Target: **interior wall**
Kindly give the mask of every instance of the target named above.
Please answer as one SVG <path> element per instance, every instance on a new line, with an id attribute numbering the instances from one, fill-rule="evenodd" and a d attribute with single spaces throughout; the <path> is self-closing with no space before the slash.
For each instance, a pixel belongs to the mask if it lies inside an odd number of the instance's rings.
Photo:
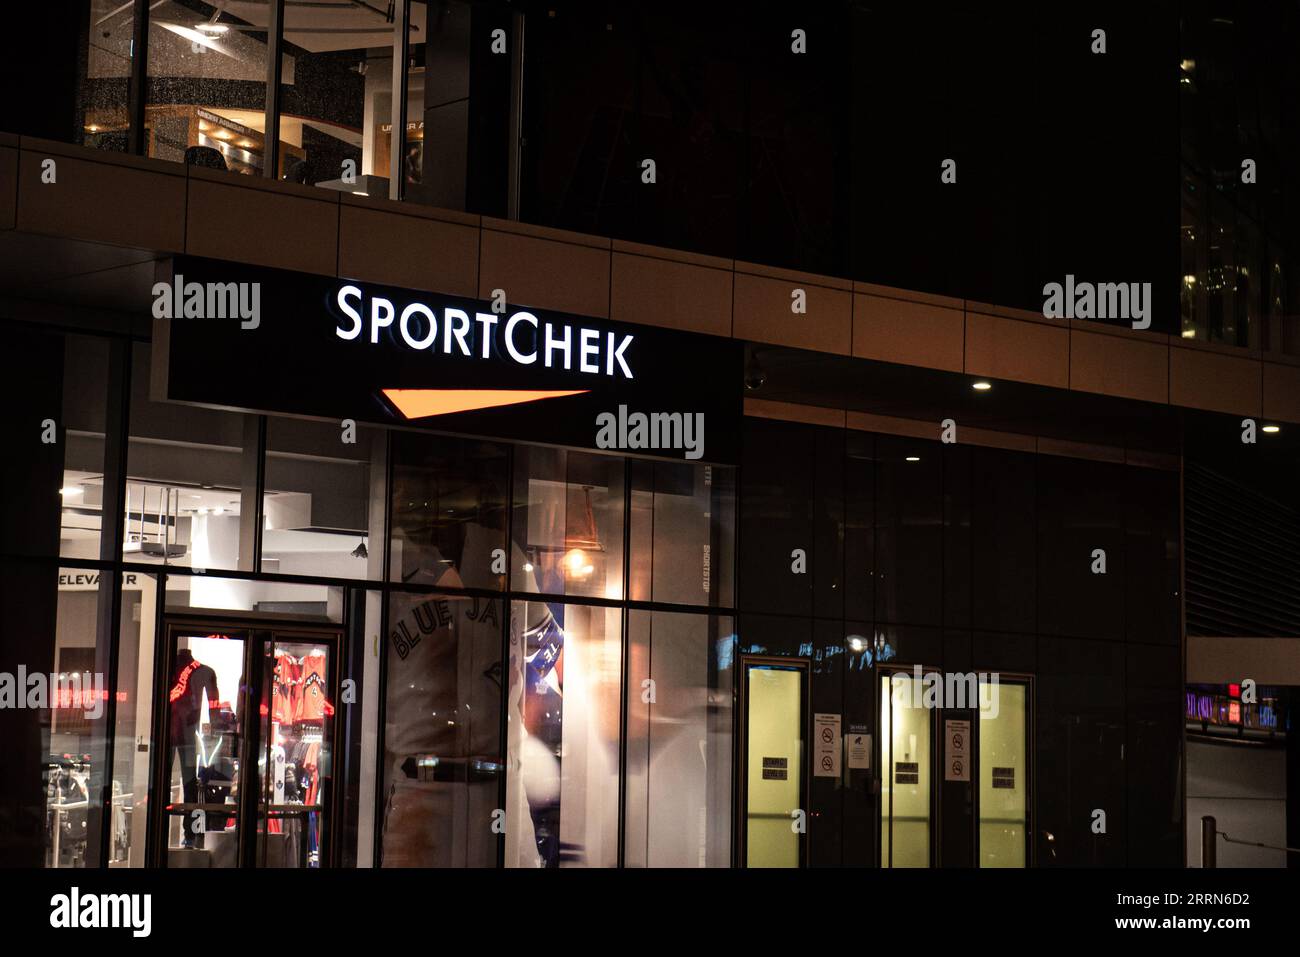
<path id="1" fill-rule="evenodd" d="M 1187 743 L 1187 806 L 1186 839 L 1188 866 L 1200 866 L 1202 816 L 1211 814 L 1216 820 L 1216 829 L 1236 839 L 1282 846 L 1286 845 L 1286 749 L 1230 744 L 1190 739 Z M 1283 852 L 1231 844 L 1219 839 L 1217 849 L 1217 866 L 1221 868 L 1254 867 L 1286 867 L 1286 856 Z"/>

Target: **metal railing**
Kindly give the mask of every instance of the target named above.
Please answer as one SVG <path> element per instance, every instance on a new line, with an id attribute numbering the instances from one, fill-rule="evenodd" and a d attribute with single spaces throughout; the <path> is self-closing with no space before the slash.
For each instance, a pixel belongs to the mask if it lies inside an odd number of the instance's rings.
<path id="1" fill-rule="evenodd" d="M 1300 854 L 1300 848 L 1295 848 L 1233 838 L 1225 832 L 1218 831 L 1215 817 L 1205 814 L 1201 819 L 1201 868 L 1217 868 L 1217 838 L 1221 838 L 1227 843 L 1280 851 L 1291 854 Z"/>

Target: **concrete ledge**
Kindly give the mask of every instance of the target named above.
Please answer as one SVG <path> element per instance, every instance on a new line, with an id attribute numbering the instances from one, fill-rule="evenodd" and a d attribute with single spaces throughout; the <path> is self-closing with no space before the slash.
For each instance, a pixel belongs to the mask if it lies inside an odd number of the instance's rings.
<path id="1" fill-rule="evenodd" d="M 615 251 L 611 266 L 611 320 L 705 333 L 726 337 L 731 336 L 732 273 L 728 270 Z"/>
<path id="2" fill-rule="evenodd" d="M 857 357 L 957 372 L 964 372 L 965 316 L 961 310 L 925 303 L 854 293 L 852 354 Z"/>
<path id="3" fill-rule="evenodd" d="M 732 335 L 737 338 L 842 355 L 850 355 L 852 330 L 852 294 L 848 291 L 810 283 L 763 277 L 737 271 L 735 277 Z M 806 314 L 792 313 L 793 291 L 800 288 L 804 290 L 806 297 Z"/>
<path id="4" fill-rule="evenodd" d="M 339 210 L 338 274 L 345 277 L 472 298 L 477 296 L 479 229 L 434 218 L 405 215 L 387 207 L 375 208 L 344 203 Z"/>
<path id="5" fill-rule="evenodd" d="M 966 319 L 965 371 L 970 374 L 1030 383 L 1065 389 L 1069 387 L 1069 329 L 1063 324 L 1048 324 L 1041 321 L 1026 321 L 984 313 L 967 311 Z"/>
<path id="6" fill-rule="evenodd" d="M 76 157 L 23 149 L 18 158 L 18 189 L 15 227 L 20 230 L 164 252 L 180 252 L 184 247 L 186 180 L 182 170 L 160 169 L 158 163 L 109 161 L 83 150 Z M 55 159 L 55 183 L 42 183 L 42 165 L 47 158 Z"/>
<path id="7" fill-rule="evenodd" d="M 1169 401 L 1175 405 L 1224 413 L 1257 416 L 1261 414 L 1262 376 L 1261 364 L 1258 360 L 1230 355 L 1215 351 L 1174 346 L 1170 351 L 1170 384 Z"/>
<path id="8" fill-rule="evenodd" d="M 246 187 L 223 179 L 193 177 L 188 180 L 188 201 L 186 213 L 185 250 L 190 254 L 333 276 L 337 274 L 339 204 L 326 195 L 318 198 L 313 194 L 329 194 L 324 190 L 314 190 L 312 196 Z"/>
<path id="9" fill-rule="evenodd" d="M 524 233 L 509 233 L 485 228 L 480 235 L 478 299 L 490 299 L 495 288 L 503 289 L 509 306 L 524 306 L 561 311 L 602 318 L 609 317 L 610 249 L 540 238 Z"/>

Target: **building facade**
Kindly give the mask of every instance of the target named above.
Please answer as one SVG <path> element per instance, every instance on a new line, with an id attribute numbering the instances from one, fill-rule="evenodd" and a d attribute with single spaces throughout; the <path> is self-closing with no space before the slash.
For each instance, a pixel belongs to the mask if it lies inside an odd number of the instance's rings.
<path id="1" fill-rule="evenodd" d="M 51 867 L 906 867 L 1179 866 L 1189 860 L 1191 733 L 1203 768 L 1215 728 L 1268 743 L 1287 767 L 1288 654 L 1297 634 L 1293 541 L 1270 546 L 1267 529 L 1293 522 L 1300 374 L 1285 276 L 1290 240 L 1264 215 L 1226 290 L 1220 245 L 1191 235 L 1220 223 L 1184 203 L 1182 273 L 1169 228 L 1154 259 L 1144 315 L 1051 314 L 1039 301 L 1047 281 L 1137 280 L 1127 256 L 1165 222 L 1139 209 L 1115 251 L 1034 216 L 1050 179 L 999 180 L 971 130 L 908 145 L 875 172 L 925 163 L 927 184 L 863 189 L 871 129 L 835 122 L 878 85 L 870 53 L 908 26 L 845 3 L 797 22 L 721 12 L 686 38 L 638 8 L 556 4 L 106 3 L 77 4 L 78 47 L 49 68 L 75 76 L 65 113 L 0 134 L 0 306 L 5 388 L 16 436 L 4 466 L 4 766 L 0 831 L 5 863 Z M 948 205 L 940 170 L 948 152 L 989 180 Z M 1087 56 L 1064 52 L 1051 88 L 1065 96 Z M 1252 563 L 1270 569 L 1267 588 L 1222 584 Z M 1142 71 L 1104 87 L 1104 96 L 1148 95 Z M 960 110 L 914 76 L 910 103 Z M 1069 19 L 1026 27 L 1046 46 L 1070 35 Z M 1265 704 L 1243 713 L 1243 679 L 1262 685 Z M 984 97 L 1015 85 L 998 74 L 976 85 Z M 1234 526 L 1260 530 L 1227 554 Z M 1130 25 L 1146 44 L 1161 20 Z M 1186 190 L 1208 175 L 1188 159 Z M 887 129 L 913 129 L 899 104 Z"/>

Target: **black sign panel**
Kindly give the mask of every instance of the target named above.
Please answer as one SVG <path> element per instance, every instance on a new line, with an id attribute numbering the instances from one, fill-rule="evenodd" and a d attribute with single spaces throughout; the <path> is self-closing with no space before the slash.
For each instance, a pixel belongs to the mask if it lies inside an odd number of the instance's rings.
<path id="1" fill-rule="evenodd" d="M 503 439 L 722 464 L 736 463 L 742 402 L 742 346 L 733 340 L 551 312 L 508 302 L 499 313 L 487 302 L 355 281 L 190 257 L 175 257 L 170 282 L 162 275 L 154 288 L 155 342 L 168 342 L 165 399 L 253 411 L 344 419 Z"/>

